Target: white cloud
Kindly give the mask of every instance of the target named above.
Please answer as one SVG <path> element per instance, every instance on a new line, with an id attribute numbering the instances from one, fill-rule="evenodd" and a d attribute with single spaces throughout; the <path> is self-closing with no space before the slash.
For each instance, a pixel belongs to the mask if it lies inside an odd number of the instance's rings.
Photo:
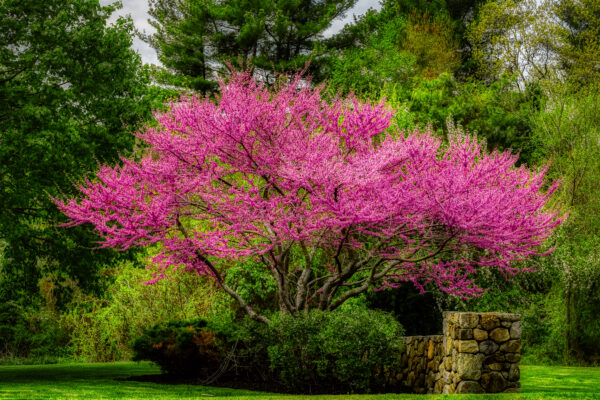
<path id="1" fill-rule="evenodd" d="M 350 10 L 344 16 L 333 21 L 331 25 L 324 33 L 324 37 L 329 37 L 341 30 L 345 25 L 353 22 L 354 16 L 358 16 L 363 15 L 371 8 L 377 10 L 381 10 L 381 5 L 379 1 L 375 0 L 358 0 L 354 7 Z"/>
<path id="2" fill-rule="evenodd" d="M 133 21 L 136 28 L 140 31 L 149 34 L 150 34 L 156 31 L 148 22 L 148 4 L 147 0 L 122 0 L 123 7 L 114 14 L 111 20 L 115 19 L 119 16 L 129 15 Z M 136 37 L 133 40 L 133 48 L 141 55 L 142 61 L 146 64 L 158 64 L 159 62 L 155 50 L 146 43 Z M 115 2 L 114 0 L 100 0 L 100 4 L 103 5 L 111 4 Z"/>

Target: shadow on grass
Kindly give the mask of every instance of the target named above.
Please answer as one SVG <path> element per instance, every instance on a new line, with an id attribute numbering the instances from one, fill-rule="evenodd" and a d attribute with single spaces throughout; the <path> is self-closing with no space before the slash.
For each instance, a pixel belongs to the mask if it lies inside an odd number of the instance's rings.
<path id="1" fill-rule="evenodd" d="M 127 377 L 158 374 L 160 369 L 149 363 L 122 362 L 101 364 L 61 364 L 37 366 L 28 365 L 12 366 L 0 366 L 0 399 L 61 399 L 89 398 L 98 399 L 147 399 L 214 398 L 229 398 L 255 400 L 272 400 L 283 398 L 287 400 L 302 399 L 316 400 L 321 399 L 393 400 L 402 399 L 453 400 L 464 399 L 536 400 L 541 399 L 600 399 L 600 368 L 523 366 L 521 376 L 522 394 L 476 395 L 398 395 L 394 394 L 372 395 L 304 396 L 273 394 L 217 387 L 206 387 L 194 385 L 168 385 L 146 382 L 132 381 Z"/>

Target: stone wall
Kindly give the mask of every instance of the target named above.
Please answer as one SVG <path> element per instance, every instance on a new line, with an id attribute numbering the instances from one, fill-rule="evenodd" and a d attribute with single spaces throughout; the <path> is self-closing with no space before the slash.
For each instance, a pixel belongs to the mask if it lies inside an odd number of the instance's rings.
<path id="1" fill-rule="evenodd" d="M 409 391 L 420 394 L 433 393 L 432 389 L 439 379 L 439 370 L 444 357 L 443 335 L 434 335 L 432 336 L 418 336 L 404 337 L 405 346 L 404 351 L 401 357 L 401 370 L 399 376 L 400 386 Z"/>
<path id="2" fill-rule="evenodd" d="M 444 312 L 443 335 L 406 337 L 404 351 L 401 357 L 401 371 L 395 378 L 409 391 L 416 393 L 503 393 L 518 392 L 520 387 L 520 373 L 518 365 L 521 349 L 521 326 L 520 315 L 503 313 Z"/>

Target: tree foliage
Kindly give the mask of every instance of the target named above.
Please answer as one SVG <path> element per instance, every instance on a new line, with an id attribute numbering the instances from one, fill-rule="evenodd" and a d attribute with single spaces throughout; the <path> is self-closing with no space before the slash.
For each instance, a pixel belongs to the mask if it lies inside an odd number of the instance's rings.
<path id="1" fill-rule="evenodd" d="M 572 83 L 577 83 L 582 86 L 596 85 L 600 78 L 600 4 L 593 0 L 558 0 L 553 8 L 564 28 L 561 33 L 564 45 L 557 49 L 560 55 L 562 66 L 569 73 Z"/>
<path id="2" fill-rule="evenodd" d="M 344 93 L 352 92 L 362 96 L 376 97 L 384 93 L 387 87 L 395 85 L 410 86 L 412 78 L 434 79 L 445 73 L 451 73 L 457 68 L 459 61 L 457 49 L 448 21 L 444 19 L 414 14 L 410 16 L 387 19 L 381 14 L 369 12 L 355 26 L 349 27 L 337 37 L 332 39 L 328 44 L 333 48 L 339 46 L 339 50 L 332 51 L 328 60 L 326 74 L 332 87 Z M 345 42 L 350 41 L 351 45 Z"/>
<path id="3" fill-rule="evenodd" d="M 521 89 L 525 89 L 526 83 L 545 78 L 556 70 L 558 59 L 556 49 L 561 46 L 560 28 L 556 22 L 554 17 L 552 1 L 518 0 L 502 0 L 489 2 L 482 6 L 478 13 L 476 22 L 470 25 L 468 32 L 468 37 L 474 48 L 473 54 L 480 67 L 480 74 L 485 79 L 497 79 L 503 74 L 514 74 L 518 76 Z"/>
<path id="4" fill-rule="evenodd" d="M 156 50 L 163 65 L 176 76 L 184 77 L 178 81 L 194 89 L 205 92 L 216 88 L 216 74 L 226 62 L 237 63 L 240 59 L 245 66 L 251 64 L 264 72 L 294 70 L 304 67 L 307 61 L 312 60 L 312 70 L 317 72 L 318 62 L 315 51 L 317 42 L 333 20 L 354 5 L 357 0 L 336 0 L 316 1 L 310 0 L 288 1 L 259 0 L 150 0 L 151 24 L 158 30 L 155 34 L 142 37 Z"/>
<path id="5" fill-rule="evenodd" d="M 62 217 L 47 194 L 72 193 L 72 186 L 69 175 L 79 176 L 96 168 L 98 160 L 114 161 L 120 152 L 129 153 L 135 141 L 127 132 L 149 113 L 150 106 L 145 98 L 147 78 L 142 71 L 139 56 L 131 50 L 133 27 L 130 20 L 120 19 L 109 27 L 107 20 L 115 8 L 111 6 L 101 8 L 97 1 L 85 0 L 18 1 L 8 0 L 0 2 L 0 158 L 0 206 L 2 210 L 0 217 L 0 299 L 19 298 L 31 301 L 31 295 L 38 292 L 38 279 L 49 270 L 75 279 L 86 289 L 95 288 L 94 267 L 113 259 L 116 253 L 110 251 L 92 252 L 93 236 L 83 228 L 67 231 L 54 229 Z"/>
<path id="6" fill-rule="evenodd" d="M 122 165 L 102 167 L 93 181 L 87 181 L 79 187 L 83 198 L 56 202 L 72 220 L 71 225 L 91 223 L 104 238 L 103 247 L 127 248 L 162 243 L 162 252 L 153 258 L 157 281 L 172 266 L 212 277 L 254 319 L 268 323 L 226 281 L 228 259 L 253 259 L 276 281 L 280 311 L 294 315 L 308 309 L 334 310 L 351 297 L 377 287 L 393 287 L 408 281 L 421 289 L 432 284 L 445 292 L 465 297 L 480 294 L 472 278 L 479 267 L 496 267 L 510 275 L 520 271 L 512 262 L 532 256 L 561 220 L 559 213 L 545 210 L 545 205 L 556 186 L 543 193 L 545 171 L 536 172 L 514 167 L 517 157 L 506 152 L 486 154 L 474 138 L 460 135 L 451 137 L 447 146 L 430 133 L 386 134 L 392 112 L 382 104 L 361 103 L 353 98 L 324 102 L 319 88 L 310 88 L 299 76 L 271 91 L 244 73 L 237 73 L 223 84 L 216 104 L 207 99 L 183 98 L 167 112 L 157 117 L 158 127 L 148 129 L 138 136 L 149 146 L 141 160 L 123 159 Z"/>

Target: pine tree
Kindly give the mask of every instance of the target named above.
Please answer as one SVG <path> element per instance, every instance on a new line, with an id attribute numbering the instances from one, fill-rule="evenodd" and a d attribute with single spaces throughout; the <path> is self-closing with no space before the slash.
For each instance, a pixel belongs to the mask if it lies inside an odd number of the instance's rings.
<path id="1" fill-rule="evenodd" d="M 357 0 L 327 0 L 323 1 L 305 0 L 280 1 L 276 0 L 150 0 L 151 23 L 158 31 L 152 35 L 142 35 L 142 39 L 156 49 L 159 59 L 168 73 L 161 76 L 164 82 L 188 87 L 203 92 L 213 90 L 216 73 L 227 63 L 255 66 L 269 78 L 273 72 L 283 72 L 302 68 L 310 60 L 312 73 L 319 73 L 319 50 L 317 45 L 325 31 L 334 19 L 340 16 L 355 4 Z"/>

